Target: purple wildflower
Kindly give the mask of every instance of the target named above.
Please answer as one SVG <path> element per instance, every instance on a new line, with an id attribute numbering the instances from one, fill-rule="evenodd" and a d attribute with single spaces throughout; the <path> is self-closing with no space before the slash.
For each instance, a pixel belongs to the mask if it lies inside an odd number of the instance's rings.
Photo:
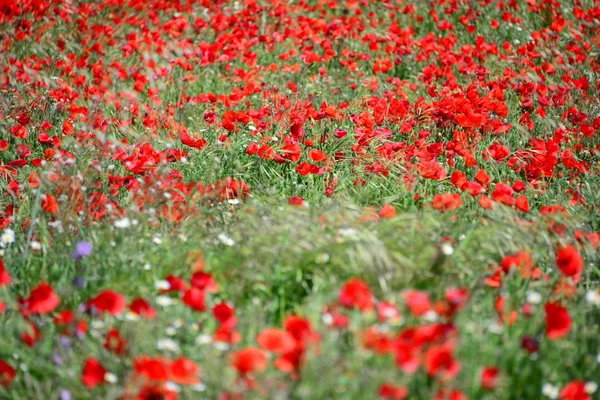
<path id="1" fill-rule="evenodd" d="M 92 252 L 93 247 L 92 247 L 91 243 L 90 243 L 86 241 L 82 241 L 77 243 L 75 249 L 72 254 L 72 256 L 75 260 L 79 260 L 84 257 L 90 256 Z"/>
<path id="2" fill-rule="evenodd" d="M 71 400 L 72 398 L 72 396 L 70 392 L 66 389 L 61 389 L 60 394 L 60 400 Z"/>

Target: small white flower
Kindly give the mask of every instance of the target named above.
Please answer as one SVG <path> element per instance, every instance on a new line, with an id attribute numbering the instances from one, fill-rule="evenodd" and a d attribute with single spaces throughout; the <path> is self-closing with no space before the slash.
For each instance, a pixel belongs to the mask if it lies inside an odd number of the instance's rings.
<path id="1" fill-rule="evenodd" d="M 174 336 L 176 333 L 176 328 L 174 327 L 168 327 L 165 329 L 165 333 L 168 335 L 166 336 Z"/>
<path id="2" fill-rule="evenodd" d="M 234 199 L 229 199 L 228 202 L 230 205 L 238 205 L 240 202 L 240 200 L 236 198 L 232 198 Z"/>
<path id="3" fill-rule="evenodd" d="M 179 346 L 174 340 L 167 338 L 162 338 L 164 339 L 159 339 L 156 346 L 158 350 L 165 350 L 175 352 L 179 352 Z"/>
<path id="4" fill-rule="evenodd" d="M 155 235 L 152 240 L 154 244 L 158 245 L 162 244 L 162 240 L 160 236 L 159 235 Z"/>
<path id="5" fill-rule="evenodd" d="M 588 394 L 592 394 L 596 392 L 598 388 L 598 384 L 596 382 L 590 381 L 588 382 L 586 382 L 584 386 L 584 391 Z"/>
<path id="6" fill-rule="evenodd" d="M 214 343 L 215 350 L 216 349 L 220 351 L 225 351 L 229 349 L 230 347 L 228 343 L 218 341 Z"/>
<path id="7" fill-rule="evenodd" d="M 7 245 L 12 244 L 15 240 L 15 233 L 12 229 L 8 228 L 2 233 L 2 234 L 0 238 L 0 245 L 1 247 L 5 247 Z"/>
<path id="8" fill-rule="evenodd" d="M 559 395 L 559 388 L 549 383 L 545 383 L 542 387 L 542 394 L 547 397 L 551 399 L 557 399 Z"/>
<path id="9" fill-rule="evenodd" d="M 118 380 L 117 376 L 115 374 L 108 372 L 106 372 L 104 376 L 104 380 L 109 383 L 116 383 Z"/>
<path id="10" fill-rule="evenodd" d="M 504 330 L 504 329 L 503 325 L 498 323 L 497 321 L 492 321 L 488 326 L 489 333 L 490 332 L 496 334 L 501 334 Z"/>
<path id="11" fill-rule="evenodd" d="M 316 263 L 321 264 L 327 263 L 329 261 L 330 257 L 328 253 L 322 253 L 316 256 Z"/>
<path id="12" fill-rule="evenodd" d="M 103 329 L 105 325 L 103 321 L 101 320 L 96 319 L 91 322 L 91 328 L 95 330 L 99 330 Z"/>
<path id="13" fill-rule="evenodd" d="M 179 328 L 183 326 L 185 322 L 183 319 L 182 319 L 179 318 L 174 320 L 172 326 L 175 328 Z"/>
<path id="14" fill-rule="evenodd" d="M 333 322 L 333 316 L 329 313 L 325 313 L 327 314 L 323 314 L 322 319 L 325 325 L 331 325 Z"/>
<path id="15" fill-rule="evenodd" d="M 159 290 L 169 290 L 171 285 L 170 284 L 168 281 L 164 280 L 160 280 L 156 282 L 155 283 L 155 288 Z"/>
<path id="16" fill-rule="evenodd" d="M 170 297 L 166 296 L 157 296 L 156 301 L 157 304 L 162 307 L 166 307 L 171 305 L 173 304 L 173 300 Z"/>
<path id="17" fill-rule="evenodd" d="M 220 233 L 217 238 L 224 244 L 227 246 L 231 246 L 230 247 L 235 245 L 235 241 L 224 233 Z"/>
<path id="18" fill-rule="evenodd" d="M 38 251 L 42 249 L 42 246 L 40 242 L 36 241 L 32 241 L 31 245 L 31 249 L 35 251 Z"/>
<path id="19" fill-rule="evenodd" d="M 124 229 L 130 227 L 131 225 L 131 220 L 128 218 L 126 217 L 115 221 L 114 224 L 115 227 L 120 229 Z"/>
<path id="20" fill-rule="evenodd" d="M 143 269 L 146 270 L 146 271 L 151 269 L 151 264 L 147 263 L 146 262 L 143 266 Z"/>
<path id="21" fill-rule="evenodd" d="M 348 237 L 351 238 L 356 236 L 357 235 L 357 231 L 355 229 L 351 228 L 342 228 L 338 230 L 338 234 L 344 237 Z"/>
<path id="22" fill-rule="evenodd" d="M 190 386 L 189 386 L 192 390 L 201 392 L 206 390 L 206 385 L 205 385 L 202 383 L 196 383 L 198 384 L 194 384 Z"/>
<path id="23" fill-rule="evenodd" d="M 596 306 L 600 305 L 600 292 L 597 290 L 591 290 L 587 292 L 585 297 L 588 304 L 591 304 Z"/>
<path id="24" fill-rule="evenodd" d="M 526 301 L 530 304 L 536 305 L 541 303 L 542 301 L 542 297 L 540 293 L 533 291 L 529 292 L 528 291 Z"/>
<path id="25" fill-rule="evenodd" d="M 181 390 L 180 386 L 170 381 L 166 383 L 165 386 L 168 390 L 179 393 Z"/>
<path id="26" fill-rule="evenodd" d="M 54 221 L 52 221 L 48 222 L 48 226 L 49 226 L 58 230 L 60 231 L 58 232 L 62 232 L 63 228 L 62 225 L 62 221 L 58 220 Z"/>
<path id="27" fill-rule="evenodd" d="M 446 242 L 441 245 L 441 249 L 442 253 L 446 256 L 449 256 L 453 254 L 454 250 L 453 246 L 450 243 Z"/>
<path id="28" fill-rule="evenodd" d="M 202 334 L 195 338 L 196 345 L 197 344 L 199 345 L 208 344 L 212 342 L 212 338 L 210 335 L 206 334 Z"/>
<path id="29" fill-rule="evenodd" d="M 438 320 L 438 314 L 433 310 L 429 310 L 423 315 L 423 319 L 430 322 L 434 322 Z"/>
<path id="30" fill-rule="evenodd" d="M 131 321 L 135 321 L 139 320 L 139 315 L 133 312 L 130 311 L 125 314 L 125 319 Z"/>

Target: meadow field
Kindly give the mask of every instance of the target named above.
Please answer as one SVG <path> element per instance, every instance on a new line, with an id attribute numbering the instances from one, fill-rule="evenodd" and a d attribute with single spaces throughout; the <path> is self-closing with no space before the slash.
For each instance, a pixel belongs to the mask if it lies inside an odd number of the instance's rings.
<path id="1" fill-rule="evenodd" d="M 94 400 L 257 399 L 592 400 L 600 394 L 600 0 L 0 0 L 0 399 Z"/>

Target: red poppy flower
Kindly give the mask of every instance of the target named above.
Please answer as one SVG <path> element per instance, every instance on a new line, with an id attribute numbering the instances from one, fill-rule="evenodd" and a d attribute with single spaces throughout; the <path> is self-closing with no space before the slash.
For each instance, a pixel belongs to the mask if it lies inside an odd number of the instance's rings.
<path id="1" fill-rule="evenodd" d="M 172 381 L 176 383 L 186 385 L 200 383 L 198 376 L 200 369 L 194 362 L 184 357 L 182 357 L 172 362 L 170 366 L 170 376 Z"/>
<path id="2" fill-rule="evenodd" d="M 62 131 L 64 135 L 70 135 L 74 133 L 74 129 L 73 124 L 70 120 L 67 119 L 63 121 L 63 127 Z"/>
<path id="3" fill-rule="evenodd" d="M 403 297 L 407 306 L 410 310 L 413 315 L 417 316 L 421 316 L 425 314 L 430 311 L 432 307 L 431 302 L 427 293 L 422 291 L 410 290 L 405 293 Z"/>
<path id="4" fill-rule="evenodd" d="M 508 325 L 513 325 L 516 321 L 518 317 L 518 313 L 514 309 L 510 309 L 507 305 L 506 298 L 502 295 L 498 295 L 495 301 L 494 306 L 498 314 L 498 316 L 502 322 Z"/>
<path id="5" fill-rule="evenodd" d="M 494 390 L 498 383 L 500 377 L 500 373 L 499 369 L 492 367 L 485 367 L 481 373 L 481 385 L 484 390 Z"/>
<path id="6" fill-rule="evenodd" d="M 122 355 L 125 351 L 127 346 L 127 340 L 122 337 L 118 329 L 112 327 L 107 333 L 105 340 L 104 347 L 108 350 L 113 352 L 118 355 Z"/>
<path id="7" fill-rule="evenodd" d="M 432 207 L 440 211 L 451 211 L 456 209 L 462 206 L 463 202 L 461 196 L 458 194 L 450 194 L 446 193 L 441 195 L 437 194 L 435 196 L 432 203 Z"/>
<path id="8" fill-rule="evenodd" d="M 169 360 L 159 357 L 152 358 L 145 356 L 141 356 L 133 360 L 134 370 L 136 374 L 152 381 L 159 382 L 165 382 L 169 380 L 170 370 Z"/>
<path id="9" fill-rule="evenodd" d="M 37 314 L 47 314 L 57 308 L 60 303 L 60 298 L 55 293 L 52 287 L 45 282 L 41 282 L 35 289 L 33 289 L 29 297 L 25 299 L 24 304 L 29 312 Z"/>
<path id="10" fill-rule="evenodd" d="M 305 353 L 303 349 L 299 347 L 293 348 L 293 350 L 283 354 L 275 360 L 274 364 L 277 369 L 283 372 L 290 373 L 296 373 L 300 368 L 305 357 L 304 356 Z M 293 376 L 298 376 L 294 374 Z"/>
<path id="11" fill-rule="evenodd" d="M 27 326 L 23 332 L 21 333 L 20 338 L 27 346 L 32 347 L 42 338 L 42 334 L 38 327 L 32 322 L 28 322 Z"/>
<path id="12" fill-rule="evenodd" d="M 396 306 L 388 302 L 383 301 L 377 304 L 377 310 L 378 320 L 381 322 L 385 322 L 385 321 L 398 319 L 400 316 L 400 312 Z"/>
<path id="13" fill-rule="evenodd" d="M 219 327 L 213 334 L 213 341 L 227 343 L 233 345 L 238 344 L 242 337 L 241 334 L 233 329 L 234 328 L 225 324 Z"/>
<path id="14" fill-rule="evenodd" d="M 301 197 L 295 196 L 288 198 L 288 204 L 292 206 L 300 207 L 304 205 L 304 201 Z"/>
<path id="15" fill-rule="evenodd" d="M 407 330 L 399 335 L 394 346 L 395 358 L 395 362 L 398 368 L 400 368 L 405 374 L 413 374 L 417 371 L 421 364 L 418 347 L 414 343 L 411 336 L 415 332 L 412 330 Z"/>
<path id="16" fill-rule="evenodd" d="M 218 288 L 211 274 L 201 271 L 197 271 L 192 275 L 191 280 L 191 286 L 195 287 L 202 290 L 206 290 L 207 292 L 212 293 L 216 292 Z"/>
<path id="17" fill-rule="evenodd" d="M 288 160 L 294 162 L 298 162 L 301 156 L 302 152 L 302 151 L 301 147 L 297 144 L 293 143 L 285 144 L 282 148 L 282 157 L 286 160 Z"/>
<path id="18" fill-rule="evenodd" d="M 407 388 L 403 386 L 399 386 L 388 383 L 385 383 L 380 386 L 379 391 L 379 397 L 384 399 L 397 400 L 403 400 L 408 397 L 409 392 Z"/>
<path id="19" fill-rule="evenodd" d="M 0 258 L 0 287 L 8 285 L 11 281 L 11 277 L 7 270 L 6 271 L 5 265 L 3 259 Z"/>
<path id="20" fill-rule="evenodd" d="M 165 279 L 169 284 L 169 288 L 167 289 L 162 289 L 161 288 L 160 293 L 167 293 L 175 291 L 182 292 L 186 290 L 187 286 L 185 282 L 181 279 L 175 276 L 171 275 L 165 278 Z"/>
<path id="21" fill-rule="evenodd" d="M 88 358 L 84 365 L 81 379 L 83 384 L 90 388 L 93 388 L 105 382 L 105 375 L 107 371 L 102 365 L 99 361 L 94 358 Z"/>
<path id="22" fill-rule="evenodd" d="M 249 347 L 237 351 L 231 354 L 231 365 L 237 370 L 240 375 L 244 376 L 251 373 L 259 373 L 265 370 L 267 367 L 268 362 L 266 354 L 260 349 L 253 347 Z"/>
<path id="23" fill-rule="evenodd" d="M 435 396 L 433 400 L 466 400 L 470 399 L 464 394 L 464 392 L 457 390 L 440 390 Z"/>
<path id="24" fill-rule="evenodd" d="M 498 183 L 495 185 L 495 189 L 492 193 L 492 198 L 496 201 L 504 204 L 510 206 L 514 205 L 515 201 L 513 197 L 514 191 L 511 187 L 503 183 Z"/>
<path id="25" fill-rule="evenodd" d="M 537 267 L 530 254 L 526 250 L 522 250 L 514 254 L 505 256 L 501 262 L 501 266 L 503 271 L 508 274 L 513 266 L 520 271 L 521 275 L 524 279 L 534 278 L 534 279 L 538 278 L 541 274 L 541 270 Z"/>
<path id="26" fill-rule="evenodd" d="M 43 199 L 41 205 L 43 210 L 51 214 L 57 214 L 59 210 L 59 206 L 54 196 L 50 195 L 51 194 L 46 194 Z"/>
<path id="27" fill-rule="evenodd" d="M 519 195 L 516 200 L 515 205 L 518 209 L 524 212 L 529 213 L 530 209 L 529 203 L 527 197 L 523 195 Z"/>
<path id="28" fill-rule="evenodd" d="M 206 311 L 205 298 L 205 294 L 204 290 L 199 289 L 194 286 L 186 291 L 182 297 L 182 300 L 184 304 L 196 311 Z"/>
<path id="29" fill-rule="evenodd" d="M 357 278 L 353 278 L 346 282 L 339 295 L 339 301 L 342 306 L 349 308 L 357 308 L 362 311 L 371 311 L 374 307 L 374 300 L 369 288 L 363 281 Z"/>
<path id="30" fill-rule="evenodd" d="M 148 319 L 152 319 L 156 317 L 157 313 L 148 302 L 144 299 L 140 297 L 133 300 L 129 306 L 130 310 L 134 313 Z"/>
<path id="31" fill-rule="evenodd" d="M 14 379 L 16 375 L 16 370 L 10 365 L 4 361 L 0 359 L 0 385 L 4 386 L 6 387 L 10 385 Z"/>
<path id="32" fill-rule="evenodd" d="M 491 199 L 489 197 L 482 195 L 480 195 L 478 199 L 479 204 L 482 208 L 486 209 L 490 209 L 493 208 L 493 204 Z"/>
<path id="33" fill-rule="evenodd" d="M 237 323 L 234 312 L 234 308 L 228 304 L 223 302 L 218 304 L 213 307 L 213 315 L 220 324 L 229 326 L 234 327 Z"/>
<path id="34" fill-rule="evenodd" d="M 563 388 L 558 396 L 562 400 L 590 400 L 593 398 L 585 391 L 585 382 L 581 380 L 577 380 L 570 383 Z"/>
<path id="35" fill-rule="evenodd" d="M 379 215 L 381 218 L 388 219 L 394 218 L 396 215 L 396 209 L 390 204 L 386 204 L 379 210 Z"/>
<path id="36" fill-rule="evenodd" d="M 584 265 L 583 259 L 578 250 L 574 246 L 570 245 L 566 245 L 559 248 L 556 254 L 556 263 L 561 272 L 567 276 L 573 277 L 581 275 L 583 271 Z"/>
<path id="37" fill-rule="evenodd" d="M 313 332 L 311 326 L 310 321 L 303 317 L 296 315 L 290 315 L 285 318 L 284 325 L 287 332 L 289 332 L 296 341 L 304 342 L 307 341 L 316 341 L 319 339 L 317 334 Z"/>
<path id="38" fill-rule="evenodd" d="M 309 157 L 316 163 L 324 161 L 328 159 L 327 155 L 322 151 L 320 150 L 313 149 L 309 151 Z"/>
<path id="39" fill-rule="evenodd" d="M 100 313 L 107 312 L 112 315 L 117 315 L 123 312 L 126 306 L 126 301 L 125 297 L 111 290 L 105 290 L 93 298 L 88 301 L 88 306 L 96 310 Z"/>
<path id="40" fill-rule="evenodd" d="M 177 400 L 179 396 L 178 397 L 178 393 L 169 389 L 162 384 L 157 385 L 155 384 L 145 384 L 139 391 L 135 400 L 153 400 L 157 399 L 164 400 Z"/>
<path id="41" fill-rule="evenodd" d="M 559 304 L 551 302 L 545 305 L 546 319 L 546 327 L 547 337 L 552 340 L 560 339 L 568 334 L 571 328 L 571 319 L 567 309 Z"/>
<path id="42" fill-rule="evenodd" d="M 358 337 L 362 346 L 366 349 L 370 350 L 378 354 L 383 354 L 390 353 L 393 349 L 393 341 L 387 333 L 379 332 L 376 327 L 372 327 L 358 333 Z"/>
<path id="43" fill-rule="evenodd" d="M 452 350 L 449 346 L 433 346 L 425 353 L 425 365 L 429 376 L 435 376 L 439 374 L 443 374 L 448 377 L 453 377 L 460 371 L 460 364 L 454 360 Z"/>
<path id="44" fill-rule="evenodd" d="M 286 353 L 292 350 L 295 346 L 295 339 L 287 331 L 275 328 L 267 328 L 260 333 L 257 338 L 257 343 L 265 350 L 275 353 Z"/>
<path id="45" fill-rule="evenodd" d="M 485 170 L 481 169 L 476 173 L 475 178 L 475 180 L 481 184 L 485 185 L 491 182 L 491 178 L 490 177 Z"/>

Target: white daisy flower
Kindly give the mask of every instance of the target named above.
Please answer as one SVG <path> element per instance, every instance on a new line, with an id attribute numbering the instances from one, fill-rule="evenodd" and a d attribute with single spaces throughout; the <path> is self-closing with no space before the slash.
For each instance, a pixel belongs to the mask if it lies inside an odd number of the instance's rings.
<path id="1" fill-rule="evenodd" d="M 235 245 L 235 241 L 224 233 L 220 233 L 217 238 L 225 245 L 230 247 Z"/>
<path id="2" fill-rule="evenodd" d="M 542 394 L 547 397 L 551 399 L 557 399 L 559 395 L 559 387 L 555 386 L 550 383 L 545 383 L 542 387 Z"/>
<path id="3" fill-rule="evenodd" d="M 120 229 L 124 229 L 130 227 L 131 225 L 131 220 L 128 218 L 126 217 L 115 221 L 114 224 L 115 227 Z"/>
<path id="4" fill-rule="evenodd" d="M 2 235 L 0 237 L 0 245 L 1 247 L 5 247 L 7 245 L 14 243 L 15 239 L 15 233 L 12 229 L 8 228 L 7 229 L 3 231 Z"/>

